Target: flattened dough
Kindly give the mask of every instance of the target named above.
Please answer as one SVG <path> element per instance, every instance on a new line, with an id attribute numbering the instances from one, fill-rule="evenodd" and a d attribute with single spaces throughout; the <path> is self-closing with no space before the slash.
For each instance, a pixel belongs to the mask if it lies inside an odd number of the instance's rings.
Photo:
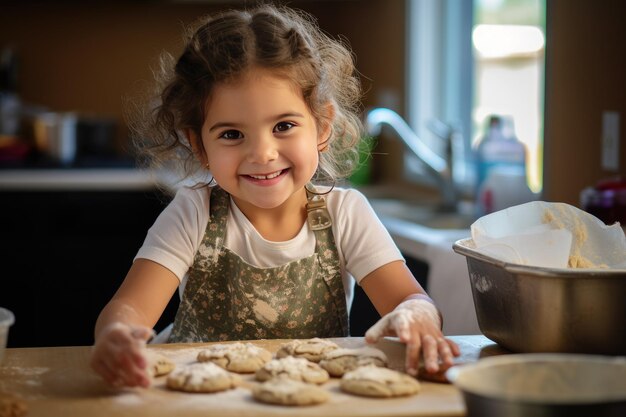
<path id="1" fill-rule="evenodd" d="M 272 360 L 266 364 L 256 372 L 255 376 L 258 381 L 266 381 L 277 376 L 282 375 L 294 380 L 317 384 L 322 384 L 328 381 L 330 377 L 327 371 L 322 368 L 316 363 L 311 362 L 303 358 L 297 358 L 290 356 Z"/>
<path id="2" fill-rule="evenodd" d="M 313 362 L 319 362 L 328 352 L 340 348 L 337 344 L 331 341 L 319 338 L 311 338 L 313 339 L 294 340 L 284 344 L 280 347 L 276 354 L 277 359 L 289 356 L 301 357 Z"/>
<path id="3" fill-rule="evenodd" d="M 178 368 L 168 375 L 166 382 L 167 388 L 188 392 L 201 392 L 206 393 L 222 391 L 234 388 L 241 384 L 241 378 L 237 375 L 229 372 L 211 362 L 194 363 L 181 368 Z"/>
<path id="4" fill-rule="evenodd" d="M 319 404 L 328 401 L 329 397 L 329 393 L 325 390 L 315 385 L 299 381 L 293 380 L 285 376 L 280 376 L 259 384 L 252 388 L 252 393 L 254 398 L 259 401 L 264 403 L 285 405 L 300 406 Z"/>
<path id="5" fill-rule="evenodd" d="M 175 367 L 175 363 L 165 356 L 159 353 L 149 349 L 145 349 L 145 353 L 147 361 L 147 371 L 150 377 L 158 377 L 169 374 Z"/>
<path id="6" fill-rule="evenodd" d="M 265 349 L 256 346 L 250 343 L 245 343 L 238 342 L 229 344 L 215 344 L 204 349 L 198 353 L 197 360 L 201 362 L 212 362 L 229 371 L 240 373 L 254 373 L 272 359 L 272 354 Z"/>
<path id="7" fill-rule="evenodd" d="M 420 389 L 420 385 L 418 381 L 409 375 L 393 370 L 369 365 L 357 368 L 345 374 L 340 381 L 340 388 L 346 392 L 362 396 L 387 398 L 412 395 L 418 393 Z"/>
<path id="8" fill-rule="evenodd" d="M 0 417 L 20 417 L 25 416 L 28 412 L 28 408 L 24 400 L 15 396 L 11 394 L 0 393 Z"/>
<path id="9" fill-rule="evenodd" d="M 363 347 L 354 349 L 344 348 L 336 349 L 329 352 L 325 356 L 320 362 L 320 366 L 329 372 L 332 377 L 341 377 L 347 372 L 351 371 L 361 366 L 373 365 L 379 367 L 387 367 L 387 357 L 384 352 L 378 349 L 370 347 Z"/>

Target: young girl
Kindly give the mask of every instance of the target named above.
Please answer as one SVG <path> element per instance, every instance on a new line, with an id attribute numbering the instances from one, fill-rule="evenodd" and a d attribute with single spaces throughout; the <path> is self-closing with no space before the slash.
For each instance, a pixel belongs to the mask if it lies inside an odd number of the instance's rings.
<path id="1" fill-rule="evenodd" d="M 341 44 L 325 36 L 305 15 L 267 5 L 250 11 L 231 11 L 201 20 L 170 74 L 166 72 L 160 102 L 139 134 L 157 141 L 151 149 L 156 161 L 180 157 L 187 175 L 206 173 L 211 180 L 200 186 L 182 187 L 151 228 L 123 284 L 98 317 L 91 365 L 107 382 L 120 386 L 148 386 L 142 347 L 175 290 L 180 286 L 181 302 L 168 341 L 189 342 L 275 338 L 348 337 L 348 311 L 352 301 L 354 279 L 362 287 L 383 318 L 366 333 L 366 341 L 373 342 L 386 335 L 395 335 L 406 344 L 406 369 L 415 376 L 421 351 L 428 373 L 450 365 L 459 351 L 456 345 L 442 336 L 439 312 L 408 270 L 399 251 L 362 194 L 355 190 L 314 186 L 311 181 L 344 177 L 355 166 L 356 146 L 362 132 L 357 110 L 361 92 L 350 52 Z"/>

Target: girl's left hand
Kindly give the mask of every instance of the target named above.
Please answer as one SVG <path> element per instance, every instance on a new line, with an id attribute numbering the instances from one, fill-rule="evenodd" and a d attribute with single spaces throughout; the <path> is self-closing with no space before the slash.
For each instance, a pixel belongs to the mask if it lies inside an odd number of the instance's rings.
<path id="1" fill-rule="evenodd" d="M 418 366 L 421 352 L 423 353 L 426 372 L 437 373 L 441 368 L 446 369 L 453 365 L 453 358 L 460 355 L 460 351 L 456 343 L 444 337 L 441 331 L 441 320 L 435 305 L 423 298 L 411 298 L 401 303 L 392 311 L 383 317 L 366 332 L 365 336 L 367 343 L 374 343 L 384 336 L 396 336 L 406 344 L 406 372 L 416 377 L 418 370 Z"/>

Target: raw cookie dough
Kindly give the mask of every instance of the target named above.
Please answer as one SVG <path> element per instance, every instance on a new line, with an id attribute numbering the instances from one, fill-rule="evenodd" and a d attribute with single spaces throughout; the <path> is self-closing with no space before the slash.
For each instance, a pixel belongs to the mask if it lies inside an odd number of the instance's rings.
<path id="1" fill-rule="evenodd" d="M 319 384 L 323 384 L 329 380 L 329 375 L 327 371 L 322 368 L 316 363 L 311 362 L 306 359 L 289 356 L 284 358 L 274 359 L 267 363 L 256 372 L 255 376 L 258 381 L 265 381 L 280 375 L 285 375 L 289 378 L 298 381 Z"/>
<path id="2" fill-rule="evenodd" d="M 28 408 L 25 402 L 21 399 L 11 394 L 0 393 L 0 417 L 21 417 L 26 415 L 28 411 Z"/>
<path id="3" fill-rule="evenodd" d="M 293 380 L 286 376 L 280 376 L 256 385 L 252 390 L 253 397 L 257 400 L 261 402 L 273 404 L 301 406 L 319 404 L 328 401 L 329 395 L 327 391 L 315 385 Z"/>
<path id="4" fill-rule="evenodd" d="M 277 359 L 289 356 L 301 357 L 313 362 L 319 362 L 324 357 L 326 353 L 339 348 L 337 344 L 331 341 L 318 338 L 311 338 L 313 339 L 299 340 L 294 340 L 284 344 L 280 347 L 276 354 Z"/>
<path id="5" fill-rule="evenodd" d="M 387 358 L 384 352 L 378 349 L 370 347 L 363 347 L 354 349 L 344 348 L 336 349 L 327 353 L 323 359 L 319 363 L 321 367 L 328 371 L 331 376 L 336 377 L 341 377 L 347 372 L 351 371 L 361 366 L 373 365 L 379 367 L 386 367 L 387 363 Z"/>
<path id="6" fill-rule="evenodd" d="M 217 365 L 213 363 L 208 362 L 206 363 L 194 363 L 175 370 L 167 377 L 166 384 L 169 389 L 191 392 L 213 392 L 222 391 L 237 387 L 241 384 L 241 378 L 235 374 L 230 373 Z"/>
<path id="7" fill-rule="evenodd" d="M 440 370 L 434 373 L 432 373 L 427 371 L 425 366 L 423 365 L 420 366 L 418 372 L 418 377 L 417 375 L 418 380 L 439 383 L 448 384 L 451 382 L 447 378 L 446 373 L 450 367 L 446 367 L 439 363 Z"/>
<path id="8" fill-rule="evenodd" d="M 340 388 L 344 391 L 353 394 L 371 397 L 392 397 L 412 395 L 420 391 L 420 385 L 418 381 L 409 375 L 394 370 L 369 365 L 358 368 L 345 374 L 340 381 Z"/>
<path id="9" fill-rule="evenodd" d="M 152 350 L 147 349 L 145 352 L 147 363 L 147 371 L 150 377 L 158 377 L 169 374 L 175 367 L 175 363 L 165 356 L 159 353 Z"/>
<path id="10" fill-rule="evenodd" d="M 229 371 L 240 373 L 251 373 L 255 372 L 272 359 L 272 354 L 265 349 L 256 346 L 250 343 L 245 343 L 237 342 L 230 344 L 218 344 L 212 345 L 198 353 L 197 360 L 201 362 L 212 362 Z"/>

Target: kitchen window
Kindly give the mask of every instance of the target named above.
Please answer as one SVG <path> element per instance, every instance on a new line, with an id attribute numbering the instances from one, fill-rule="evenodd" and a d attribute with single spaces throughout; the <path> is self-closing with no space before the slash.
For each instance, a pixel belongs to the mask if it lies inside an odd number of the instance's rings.
<path id="1" fill-rule="evenodd" d="M 542 187 L 545 29 L 545 0 L 407 0 L 408 17 L 407 120 L 416 133 L 440 155 L 445 153 L 445 144 L 428 127 L 432 119 L 438 119 L 460 129 L 463 139 L 453 146 L 453 172 L 457 187 L 471 194 L 476 180 L 473 149 L 485 130 L 487 120 L 490 114 L 502 115 L 511 121 L 516 136 L 527 146 L 527 177 L 530 188 L 539 193 Z M 407 176 L 416 180 L 422 177 L 419 163 L 407 154 L 405 161 Z"/>

